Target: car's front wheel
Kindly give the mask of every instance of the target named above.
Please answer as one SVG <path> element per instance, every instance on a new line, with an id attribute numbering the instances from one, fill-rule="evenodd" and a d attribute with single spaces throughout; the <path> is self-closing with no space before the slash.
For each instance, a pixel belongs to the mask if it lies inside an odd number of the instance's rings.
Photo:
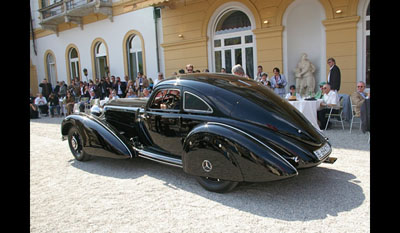
<path id="1" fill-rule="evenodd" d="M 196 179 L 199 184 L 204 188 L 209 191 L 213 192 L 222 193 L 228 192 L 234 189 L 239 183 L 240 182 L 229 181 L 218 179 L 207 177 L 201 177 L 197 176 Z"/>
<path id="2" fill-rule="evenodd" d="M 86 161 L 90 159 L 92 157 L 91 156 L 83 151 L 83 142 L 82 137 L 77 127 L 73 126 L 69 131 L 68 136 L 68 141 L 70 149 L 72 153 L 76 160 L 81 161 Z"/>

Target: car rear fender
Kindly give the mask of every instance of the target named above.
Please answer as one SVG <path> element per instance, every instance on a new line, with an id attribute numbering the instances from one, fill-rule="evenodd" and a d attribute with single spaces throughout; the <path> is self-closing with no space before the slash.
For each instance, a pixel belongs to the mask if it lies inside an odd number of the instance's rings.
<path id="1" fill-rule="evenodd" d="M 186 173 L 198 176 L 203 176 L 234 181 L 238 181 L 261 182 L 281 179 L 296 175 L 298 174 L 296 168 L 270 147 L 244 131 L 226 124 L 213 122 L 209 122 L 196 127 L 189 133 L 184 141 L 184 151 L 182 156 L 183 168 Z M 209 171 L 210 163 L 213 168 Z"/>
<path id="2" fill-rule="evenodd" d="M 135 152 L 127 139 L 122 135 L 112 126 L 105 121 L 95 116 L 80 113 L 78 114 L 73 114 L 68 116 L 62 121 L 61 128 L 61 132 L 63 136 L 63 139 L 67 139 L 70 128 L 75 126 L 79 131 L 82 137 L 83 143 L 83 148 L 84 152 L 94 156 L 108 157 L 120 159 L 136 157 L 136 152 Z"/>

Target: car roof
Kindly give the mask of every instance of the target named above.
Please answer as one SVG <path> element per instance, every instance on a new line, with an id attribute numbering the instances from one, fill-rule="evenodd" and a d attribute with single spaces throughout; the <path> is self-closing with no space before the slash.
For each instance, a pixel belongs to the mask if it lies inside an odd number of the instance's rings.
<path id="1" fill-rule="evenodd" d="M 211 85 L 218 86 L 222 88 L 227 89 L 237 87 L 250 87 L 258 84 L 253 79 L 225 73 L 194 73 L 190 74 L 184 74 L 180 75 L 172 76 L 160 82 L 159 85 L 163 84 L 178 85 L 176 84 L 187 86 L 191 86 L 197 83 L 209 84 Z"/>

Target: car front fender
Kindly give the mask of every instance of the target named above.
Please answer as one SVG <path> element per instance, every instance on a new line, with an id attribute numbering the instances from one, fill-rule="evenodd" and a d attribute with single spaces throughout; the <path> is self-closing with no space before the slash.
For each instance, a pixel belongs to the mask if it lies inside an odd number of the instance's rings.
<path id="1" fill-rule="evenodd" d="M 68 116 L 62 121 L 61 128 L 61 132 L 64 139 L 66 138 L 71 127 L 76 127 L 82 136 L 83 142 L 83 148 L 84 152 L 94 156 L 98 156 L 121 159 L 127 158 L 131 158 L 136 155 L 128 140 L 123 136 L 112 126 L 103 120 L 95 116 L 80 113 L 78 114 L 73 114 Z"/>

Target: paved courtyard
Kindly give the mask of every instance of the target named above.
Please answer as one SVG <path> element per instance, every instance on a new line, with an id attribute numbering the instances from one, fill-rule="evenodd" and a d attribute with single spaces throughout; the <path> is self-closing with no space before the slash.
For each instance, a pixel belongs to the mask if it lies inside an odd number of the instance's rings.
<path id="1" fill-rule="evenodd" d="M 370 232 L 370 147 L 368 143 L 368 136 L 354 127 L 351 135 L 347 127 L 344 133 L 339 126 L 325 132 L 333 146 L 332 156 L 339 159 L 333 164 L 323 164 L 312 169 L 300 170 L 298 176 L 287 180 L 263 183 L 245 183 L 238 186 L 233 192 L 222 194 L 208 192 L 198 185 L 194 178 L 184 173 L 182 169 L 168 166 L 142 159 L 118 160 L 96 157 L 86 163 L 74 160 L 66 141 L 61 141 L 60 126 L 62 118 L 45 118 L 30 120 L 30 232 L 194 232 L 353 232 Z"/>

